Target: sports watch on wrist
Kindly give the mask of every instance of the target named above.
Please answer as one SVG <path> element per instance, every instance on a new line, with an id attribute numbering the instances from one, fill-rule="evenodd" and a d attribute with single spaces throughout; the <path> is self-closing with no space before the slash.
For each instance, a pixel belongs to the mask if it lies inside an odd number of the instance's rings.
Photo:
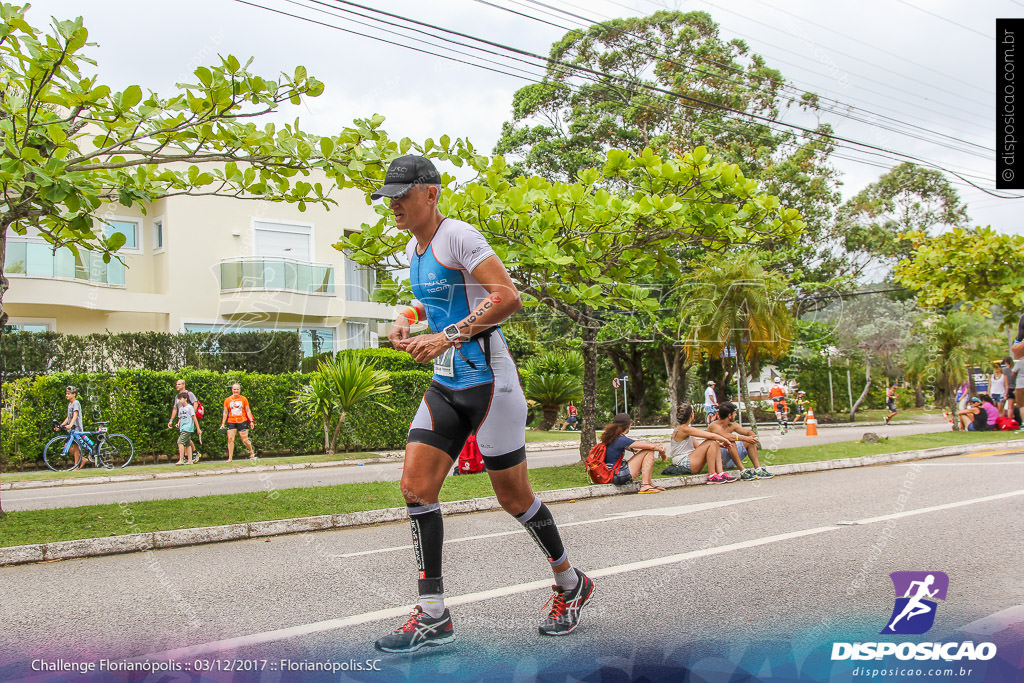
<path id="1" fill-rule="evenodd" d="M 451 324 L 443 329 L 443 332 L 446 338 L 450 342 L 454 342 L 462 340 L 462 335 L 458 328 L 456 324 Z"/>

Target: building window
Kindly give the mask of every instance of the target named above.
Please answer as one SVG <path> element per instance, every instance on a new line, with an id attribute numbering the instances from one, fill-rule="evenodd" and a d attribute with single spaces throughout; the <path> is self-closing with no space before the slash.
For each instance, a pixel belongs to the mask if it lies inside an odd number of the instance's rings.
<path id="1" fill-rule="evenodd" d="M 363 349 L 369 347 L 369 325 L 365 322 L 346 322 L 346 349 Z"/>
<path id="2" fill-rule="evenodd" d="M 162 218 L 158 218 L 153 220 L 153 248 L 154 252 L 163 251 L 164 249 L 164 227 Z"/>
<path id="3" fill-rule="evenodd" d="M 10 321 L 2 328 L 4 333 L 25 332 L 43 332 L 52 331 L 53 327 L 53 323 L 47 322 L 26 320 L 24 321 Z"/>
<path id="4" fill-rule="evenodd" d="M 254 238 L 253 247 L 255 256 L 285 258 L 303 262 L 311 262 L 313 250 L 312 239 L 312 225 L 276 223 L 261 221 L 254 221 Z"/>
<path id="5" fill-rule="evenodd" d="M 138 223 L 134 221 L 120 220 L 107 220 L 105 226 L 105 236 L 108 238 L 115 233 L 121 233 L 125 235 L 126 240 L 123 249 L 141 251 L 138 236 Z"/>

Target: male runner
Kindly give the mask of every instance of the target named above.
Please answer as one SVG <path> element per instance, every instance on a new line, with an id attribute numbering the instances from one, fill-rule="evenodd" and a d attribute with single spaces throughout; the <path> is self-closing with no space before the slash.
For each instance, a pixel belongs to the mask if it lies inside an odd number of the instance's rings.
<path id="1" fill-rule="evenodd" d="M 893 382 L 888 388 L 886 394 L 886 403 L 889 413 L 884 420 L 885 424 L 888 425 L 893 417 L 897 414 L 898 410 L 896 406 L 897 390 L 897 386 Z"/>
<path id="2" fill-rule="evenodd" d="M 805 422 L 807 415 L 807 406 L 808 402 L 806 398 L 806 392 L 801 390 L 797 392 L 797 396 L 795 400 L 795 417 L 793 422 L 794 426 L 798 423 L 802 423 Z"/>
<path id="3" fill-rule="evenodd" d="M 542 635 L 564 635 L 577 628 L 581 610 L 594 592 L 594 582 L 570 564 L 550 511 L 531 490 L 525 457 L 525 429 L 527 406 L 516 367 L 497 325 L 521 308 L 521 299 L 506 269 L 479 231 L 464 222 L 444 217 L 437 208 L 442 177 L 428 159 L 412 155 L 396 158 L 388 168 L 384 186 L 371 196 L 388 198 L 399 229 L 411 232 L 407 250 L 412 288 L 421 305 L 404 310 L 397 318 L 388 337 L 395 349 L 405 350 L 418 362 L 434 362 L 434 376 L 410 427 L 401 487 L 409 512 L 419 573 L 419 602 L 406 624 L 376 641 L 377 650 L 408 654 L 428 645 L 440 645 L 454 640 L 452 620 L 445 603 L 442 573 L 443 524 L 438 492 L 469 434 L 475 434 L 498 502 L 523 525 L 545 554 L 555 575 L 551 611 L 538 629 Z M 435 333 L 409 337 L 410 325 L 423 315 Z"/>

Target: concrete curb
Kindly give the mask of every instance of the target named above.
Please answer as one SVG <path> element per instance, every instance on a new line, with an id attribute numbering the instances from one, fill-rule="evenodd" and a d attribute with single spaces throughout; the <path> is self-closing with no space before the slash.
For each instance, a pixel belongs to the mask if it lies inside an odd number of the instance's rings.
<path id="1" fill-rule="evenodd" d="M 172 479 L 230 474 L 324 468 L 329 467 L 347 467 L 404 461 L 404 451 L 381 452 L 378 458 L 324 462 L 297 463 L 275 465 L 271 464 L 236 466 L 207 470 L 189 470 L 141 474 L 114 475 L 60 479 L 6 482 L 0 483 L 0 490 L 44 488 L 64 486 L 88 485 L 123 482 Z M 558 450 L 566 441 L 527 443 L 527 451 Z M 574 441 L 563 449 L 579 447 Z"/>
<path id="2" fill-rule="evenodd" d="M 403 507 L 331 515 L 153 532 L 0 548 L 0 566 L 24 564 L 67 559 L 77 559 L 107 555 L 257 538 L 359 526 L 407 520 L 407 510 Z M 770 466 L 768 470 L 777 475 L 792 474 L 869 466 L 959 455 L 981 450 L 1024 444 L 1022 440 L 945 447 L 833 460 Z M 627 486 L 596 485 L 538 492 L 538 496 L 546 503 L 569 501 L 633 493 L 640 487 L 634 483 Z M 497 499 L 491 496 L 481 498 L 441 503 L 444 514 L 462 514 L 500 509 Z M 706 474 L 658 479 L 658 484 L 667 488 L 675 488 L 705 484 Z"/>

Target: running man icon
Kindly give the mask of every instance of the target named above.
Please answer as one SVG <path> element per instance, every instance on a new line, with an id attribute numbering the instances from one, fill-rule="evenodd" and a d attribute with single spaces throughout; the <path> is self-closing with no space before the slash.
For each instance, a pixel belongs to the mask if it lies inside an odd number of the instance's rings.
<path id="1" fill-rule="evenodd" d="M 894 608 L 888 624 L 881 634 L 923 634 L 933 626 L 937 605 L 935 599 L 945 600 L 948 589 L 949 579 L 945 573 L 937 571 L 928 572 L 893 572 L 891 576 L 896 593 Z"/>

